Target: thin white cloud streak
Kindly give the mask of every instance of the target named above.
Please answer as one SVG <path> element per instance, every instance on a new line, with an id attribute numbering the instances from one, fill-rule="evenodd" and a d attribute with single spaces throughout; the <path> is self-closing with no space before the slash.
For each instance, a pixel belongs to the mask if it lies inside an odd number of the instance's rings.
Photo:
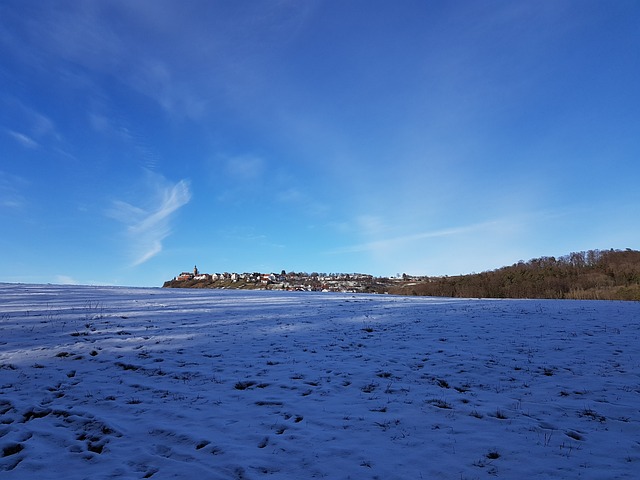
<path id="1" fill-rule="evenodd" d="M 482 223 L 466 226 L 420 233 L 379 240 L 359 244 L 331 250 L 329 253 L 334 254 L 354 253 L 365 252 L 376 252 L 393 248 L 397 248 L 406 243 L 432 238 L 444 237 L 460 235 L 482 230 L 497 226 L 501 223 L 497 221 L 491 221 Z"/>
<path id="2" fill-rule="evenodd" d="M 48 142 L 62 142 L 62 137 L 58 132 L 54 123 L 50 118 L 20 100 L 10 95 L 0 95 L 0 105 L 9 120 L 8 123 L 8 128 L 4 128 L 5 133 L 24 146 L 32 149 L 46 146 Z"/>
<path id="3" fill-rule="evenodd" d="M 175 213 L 190 201 L 191 193 L 189 184 L 186 180 L 182 180 L 173 185 L 166 185 L 166 181 L 158 175 L 153 175 L 155 183 L 152 187 L 158 203 L 149 209 L 141 208 L 119 200 L 113 202 L 113 206 L 106 214 L 126 225 L 126 235 L 129 247 L 129 253 L 132 258 L 131 266 L 138 266 L 146 262 L 161 252 L 163 247 L 163 240 L 172 233 L 171 222 Z"/>
<path id="4" fill-rule="evenodd" d="M 19 143 L 26 148 L 33 149 L 38 148 L 39 146 L 38 142 L 37 142 L 29 136 L 22 133 L 11 130 L 7 130 L 7 134 L 11 136 L 15 140 Z"/>

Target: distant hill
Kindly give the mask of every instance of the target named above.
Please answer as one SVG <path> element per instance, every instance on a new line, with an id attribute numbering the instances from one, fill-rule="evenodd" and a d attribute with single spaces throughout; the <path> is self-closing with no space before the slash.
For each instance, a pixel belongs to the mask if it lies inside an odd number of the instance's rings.
<path id="1" fill-rule="evenodd" d="M 438 296 L 476 298 L 526 298 L 640 300 L 640 251 L 628 249 L 623 251 L 610 249 L 575 252 L 559 258 L 549 257 L 538 258 L 490 271 L 474 274 L 451 277 L 423 277 L 415 281 L 409 281 L 394 285 L 388 293 L 407 295 Z"/>
<path id="2" fill-rule="evenodd" d="M 252 274 L 192 275 L 187 272 L 163 284 L 164 288 L 280 289 L 314 291 L 335 291 L 361 293 L 384 293 L 408 295 L 472 298 L 532 298 L 565 299 L 630 300 L 640 301 L 640 250 L 611 250 L 577 251 L 561 257 L 542 257 L 489 271 L 458 276 L 433 277 L 404 275 L 400 278 L 375 277 L 364 274 L 323 274 L 311 273 Z"/>

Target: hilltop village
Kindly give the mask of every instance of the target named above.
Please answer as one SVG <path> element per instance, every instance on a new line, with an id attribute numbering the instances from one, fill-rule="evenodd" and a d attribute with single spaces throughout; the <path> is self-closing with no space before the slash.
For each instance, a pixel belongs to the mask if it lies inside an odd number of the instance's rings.
<path id="1" fill-rule="evenodd" d="M 163 288 L 202 288 L 235 289 L 253 289 L 299 291 L 349 292 L 354 293 L 386 293 L 390 284 L 394 282 L 387 278 L 379 278 L 366 274 L 338 274 L 300 273 L 281 271 L 281 273 L 221 273 L 201 273 L 196 266 L 192 272 L 182 272 L 171 280 L 164 283 Z"/>
<path id="2" fill-rule="evenodd" d="M 559 257 L 540 257 L 490 271 L 465 275 L 436 277 L 400 275 L 388 278 L 362 274 L 288 273 L 283 270 L 280 274 L 272 273 L 230 273 L 202 274 L 196 268 L 191 272 L 184 272 L 164 284 L 164 287 L 181 288 L 214 288 L 346 292 L 353 293 L 388 293 L 392 294 L 468 298 L 535 298 L 568 299 L 621 300 L 640 301 L 640 251 L 628 249 L 622 250 L 594 250 L 575 252 Z"/>

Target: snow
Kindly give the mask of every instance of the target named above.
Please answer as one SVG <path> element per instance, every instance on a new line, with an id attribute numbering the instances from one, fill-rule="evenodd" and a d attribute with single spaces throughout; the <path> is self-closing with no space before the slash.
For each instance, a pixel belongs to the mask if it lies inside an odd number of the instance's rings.
<path id="1" fill-rule="evenodd" d="M 156 289 L 0 284 L 0 474 L 3 479 L 114 478 L 292 479 L 311 478 L 347 479 L 636 478 L 640 459 L 640 304 L 619 302 L 453 299 L 341 294 Z"/>

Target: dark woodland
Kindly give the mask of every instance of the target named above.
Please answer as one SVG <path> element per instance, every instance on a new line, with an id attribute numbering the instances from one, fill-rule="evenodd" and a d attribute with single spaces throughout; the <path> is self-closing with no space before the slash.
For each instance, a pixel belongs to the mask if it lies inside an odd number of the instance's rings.
<path id="1" fill-rule="evenodd" d="M 453 277 L 422 277 L 390 288 L 389 293 L 409 295 L 457 297 L 474 298 L 537 298 L 560 299 L 640 300 L 640 251 L 628 249 L 624 250 L 611 250 L 592 250 L 572 253 L 558 258 L 544 257 L 519 262 L 514 265 L 480 273 Z"/>

